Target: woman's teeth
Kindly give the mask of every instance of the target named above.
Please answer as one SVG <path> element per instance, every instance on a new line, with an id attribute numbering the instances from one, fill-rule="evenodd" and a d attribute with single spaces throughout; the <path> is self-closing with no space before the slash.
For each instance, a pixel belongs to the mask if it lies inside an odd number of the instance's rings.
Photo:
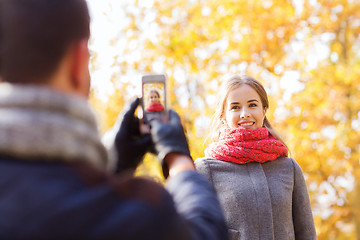
<path id="1" fill-rule="evenodd" d="M 243 126 L 250 126 L 254 124 L 251 122 L 247 123 L 241 123 L 238 125 Z"/>

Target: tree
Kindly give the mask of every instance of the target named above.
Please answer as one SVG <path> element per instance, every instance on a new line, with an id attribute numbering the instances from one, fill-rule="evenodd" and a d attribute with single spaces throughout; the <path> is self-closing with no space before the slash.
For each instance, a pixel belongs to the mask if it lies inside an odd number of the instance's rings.
<path id="1" fill-rule="evenodd" d="M 297 159 L 301 159 L 302 165 L 306 170 L 308 177 L 308 183 L 312 192 L 312 204 L 316 217 L 316 223 L 319 239 L 360 239 L 360 211 L 359 198 L 360 194 L 359 179 L 359 149 L 360 137 L 357 133 L 360 129 L 360 103 L 356 101 L 360 85 L 359 31 L 360 5 L 352 1 L 318 1 L 311 6 L 310 2 L 305 2 L 301 25 L 298 30 L 304 37 L 304 47 L 298 51 L 303 53 L 297 60 L 296 65 L 301 74 L 300 78 L 304 84 L 304 89 L 296 94 L 286 105 L 288 112 L 288 116 L 285 120 L 288 124 L 283 124 L 292 148 Z M 308 59 L 312 51 L 316 51 L 316 47 L 322 46 L 326 53 L 323 59 L 318 59 L 317 63 L 310 64 Z"/>
<path id="2" fill-rule="evenodd" d="M 113 63 L 115 70 L 113 79 L 121 79 L 121 75 L 132 73 L 166 73 L 169 81 L 170 104 L 181 116 L 186 129 L 193 158 L 202 157 L 205 147 L 203 143 L 208 132 L 209 120 L 214 111 L 216 96 L 222 78 L 234 73 L 246 73 L 258 79 L 266 86 L 270 99 L 270 108 L 267 114 L 272 124 L 284 137 L 291 150 L 292 155 L 299 163 L 305 173 L 315 217 L 318 239 L 329 239 L 360 238 L 360 207 L 358 201 L 360 194 L 359 178 L 360 136 L 355 132 L 360 130 L 360 105 L 356 95 L 360 88 L 360 65 L 359 50 L 360 10 L 358 1 L 346 0 L 288 1 L 284 0 L 262 1 L 230 0 L 217 1 L 211 0 L 159 0 L 149 1 L 133 0 L 120 3 L 125 23 L 111 43 L 119 49 Z M 102 103 L 101 113 L 105 113 L 103 130 L 108 129 L 124 103 L 135 94 L 127 89 L 138 87 L 133 82 L 127 81 L 125 85 L 120 86 L 108 103 Z M 149 174 L 158 178 L 158 167 L 151 158 L 147 157 L 144 165 L 139 167 L 138 174 Z M 291 91 L 286 85 L 296 84 L 296 88 Z M 94 94 L 94 103 L 99 102 Z M 119 96 L 123 97 L 119 100 L 112 101 Z"/>

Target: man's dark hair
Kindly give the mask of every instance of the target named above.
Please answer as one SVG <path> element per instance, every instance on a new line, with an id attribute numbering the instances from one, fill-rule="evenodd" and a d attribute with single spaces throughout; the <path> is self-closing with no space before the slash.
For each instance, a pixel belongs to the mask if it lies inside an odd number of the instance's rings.
<path id="1" fill-rule="evenodd" d="M 90 34 L 89 26 L 90 20 L 86 0 L 0 0 L 0 75 L 3 81 L 15 83 L 45 83 L 48 79 L 56 70 L 62 58 L 73 43 L 80 40 L 89 38 Z"/>

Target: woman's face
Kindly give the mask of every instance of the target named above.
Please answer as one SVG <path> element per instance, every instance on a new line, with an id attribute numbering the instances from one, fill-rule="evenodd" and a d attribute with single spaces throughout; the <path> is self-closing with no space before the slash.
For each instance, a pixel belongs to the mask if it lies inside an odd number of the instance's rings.
<path id="1" fill-rule="evenodd" d="M 159 103 L 159 97 L 157 93 L 153 91 L 151 91 L 150 94 L 150 102 L 153 103 Z"/>
<path id="2" fill-rule="evenodd" d="M 234 128 L 243 128 L 247 129 L 252 130 L 262 127 L 267 109 L 264 109 L 259 95 L 257 93 L 253 88 L 246 84 L 242 84 L 241 86 L 230 91 L 226 101 L 224 115 L 225 121 L 229 127 Z"/>

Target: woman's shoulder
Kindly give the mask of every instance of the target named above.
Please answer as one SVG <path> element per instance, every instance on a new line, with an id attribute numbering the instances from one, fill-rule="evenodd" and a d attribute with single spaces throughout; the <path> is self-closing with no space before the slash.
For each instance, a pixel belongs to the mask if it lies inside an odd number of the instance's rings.
<path id="1" fill-rule="evenodd" d="M 280 157 L 274 161 L 271 161 L 275 164 L 273 165 L 281 165 L 289 169 L 290 167 L 295 173 L 299 172 L 302 172 L 302 169 L 298 162 L 293 158 L 289 157 Z"/>
<path id="2" fill-rule="evenodd" d="M 234 171 L 232 170 L 236 168 L 236 169 L 245 167 L 245 165 L 221 160 L 209 157 L 203 157 L 195 160 L 195 166 L 198 171 L 205 172 L 210 172 L 215 171 L 215 172 L 219 170 L 224 171 Z"/>
<path id="3" fill-rule="evenodd" d="M 209 157 L 200 157 L 202 158 L 198 158 L 193 162 L 198 163 L 203 163 L 207 161 L 209 161 L 216 160 L 216 159 Z"/>
<path id="4" fill-rule="evenodd" d="M 287 161 L 288 163 L 293 165 L 295 167 L 300 167 L 299 163 L 293 158 L 289 157 L 282 157 L 279 159 L 283 159 L 283 161 Z"/>
<path id="5" fill-rule="evenodd" d="M 209 172 L 213 170 L 215 170 L 219 168 L 223 168 L 226 165 L 230 165 L 234 163 L 227 162 L 210 157 L 203 157 L 195 160 L 194 163 L 197 170 L 203 172 Z"/>
<path id="6" fill-rule="evenodd" d="M 208 157 L 201 157 L 203 158 L 199 158 L 194 161 L 194 163 L 197 169 L 202 168 L 208 168 L 209 161 L 215 160 L 215 159 Z"/>
<path id="7" fill-rule="evenodd" d="M 247 164 L 240 164 L 240 165 L 235 163 L 224 161 L 219 160 L 211 157 L 203 157 L 195 160 L 195 165 L 197 169 L 207 169 L 208 172 L 212 169 L 222 168 L 234 168 L 234 166 L 237 166 L 237 168 L 247 167 Z M 279 168 L 292 169 L 296 172 L 302 171 L 301 167 L 295 159 L 288 157 L 279 157 L 278 159 L 264 163 L 257 163 L 269 169 L 275 169 Z"/>
<path id="8" fill-rule="evenodd" d="M 289 157 L 284 156 L 280 157 L 273 161 L 271 162 L 279 162 L 291 165 L 295 165 L 294 164 L 298 165 L 298 164 L 295 159 L 290 157 Z"/>
<path id="9" fill-rule="evenodd" d="M 212 182 L 211 171 L 212 173 L 209 161 L 215 160 L 215 159 L 207 157 L 201 157 L 203 158 L 199 158 L 194 161 L 195 166 L 197 171 L 198 172 L 202 175 L 206 177 L 210 182 Z"/>
<path id="10" fill-rule="evenodd" d="M 209 167 L 210 166 L 220 164 L 230 164 L 227 162 L 223 161 L 210 157 L 201 157 L 203 158 L 199 158 L 194 161 L 196 167 L 197 166 L 203 166 L 205 165 Z"/>

